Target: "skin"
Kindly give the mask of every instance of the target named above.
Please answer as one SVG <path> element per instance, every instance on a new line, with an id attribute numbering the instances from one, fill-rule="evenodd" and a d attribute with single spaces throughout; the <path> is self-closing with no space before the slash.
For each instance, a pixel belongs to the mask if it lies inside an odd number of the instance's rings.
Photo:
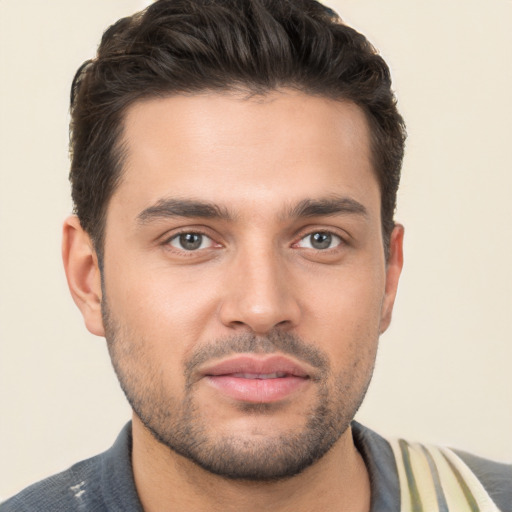
<path id="1" fill-rule="evenodd" d="M 305 432 L 308 416 L 318 406 L 323 392 L 339 420 L 338 435 L 329 451 L 294 477 L 264 482 L 230 479 L 212 473 L 158 441 L 135 411 L 133 418 L 133 464 L 137 490 L 146 511 L 165 510 L 172 502 L 173 510 L 334 510 L 369 511 L 370 498 L 368 476 L 362 460 L 354 446 L 349 423 L 362 400 L 372 374 L 379 336 L 389 325 L 402 263 L 403 228 L 397 224 L 392 234 L 389 259 L 385 259 L 381 229 L 379 186 L 370 162 L 368 126 L 361 110 L 355 105 L 284 89 L 249 99 L 230 93 L 213 93 L 146 100 L 132 105 L 126 113 L 124 137 L 127 153 L 122 180 L 108 203 L 102 288 L 99 266 L 91 241 L 74 216 L 64 226 L 63 256 L 70 289 L 90 332 L 106 338 L 121 383 L 149 405 L 165 399 L 180 416 L 192 402 L 195 412 L 194 423 L 205 430 L 208 446 L 219 446 L 229 437 L 246 458 L 275 446 L 277 440 Z M 255 341 L 253 352 L 283 353 L 283 349 L 269 341 L 276 332 L 295 336 L 327 361 L 327 369 L 285 398 L 264 409 L 243 404 L 218 392 L 199 372 L 186 376 L 187 361 L 224 341 L 250 335 Z M 200 201 L 217 207 L 224 215 L 213 217 L 168 214 L 175 200 Z M 203 233 L 201 248 L 187 251 L 180 244 L 179 233 Z M 311 234 L 328 232 L 333 236 L 327 248 L 312 246 Z M 304 201 L 338 205 L 328 213 L 312 208 L 305 216 Z M 315 369 L 298 354 L 286 354 L 316 376 Z M 221 355 L 211 360 L 216 362 L 228 356 Z"/>

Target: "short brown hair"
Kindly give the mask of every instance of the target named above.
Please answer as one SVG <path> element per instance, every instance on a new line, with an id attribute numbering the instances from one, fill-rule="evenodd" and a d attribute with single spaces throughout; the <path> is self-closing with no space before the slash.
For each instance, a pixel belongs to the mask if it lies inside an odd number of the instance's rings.
<path id="1" fill-rule="evenodd" d="M 365 112 L 370 128 L 373 165 L 380 185 L 383 239 L 387 251 L 391 234 L 405 141 L 405 126 L 396 106 L 388 66 L 364 36 L 348 26 L 331 10 L 313 0 L 158 0 L 145 10 L 116 22 L 103 35 L 96 57 L 84 63 L 76 73 L 71 92 L 70 150 L 72 159 L 70 177 L 75 211 L 83 228 L 89 233 L 101 259 L 103 244 L 105 214 L 109 200 L 121 175 L 123 161 L 121 141 L 124 114 L 128 106 L 139 99 L 210 90 L 243 90 L 259 94 L 286 87 L 339 100 L 351 100 Z"/>

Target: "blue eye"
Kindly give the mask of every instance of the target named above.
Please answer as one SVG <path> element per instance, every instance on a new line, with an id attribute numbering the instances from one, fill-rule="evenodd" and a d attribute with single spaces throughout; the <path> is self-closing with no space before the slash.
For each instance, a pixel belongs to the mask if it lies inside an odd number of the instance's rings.
<path id="1" fill-rule="evenodd" d="M 308 248 L 318 250 L 325 250 L 330 249 L 339 245 L 342 243 L 342 239 L 338 236 L 334 234 L 327 232 L 320 231 L 309 234 L 305 237 L 301 239 L 297 245 L 303 248 Z"/>
<path id="2" fill-rule="evenodd" d="M 172 238 L 169 242 L 171 246 L 181 250 L 190 251 L 194 251 L 206 248 L 211 246 L 212 240 L 208 237 L 200 233 L 189 232 L 191 233 L 182 233 Z"/>

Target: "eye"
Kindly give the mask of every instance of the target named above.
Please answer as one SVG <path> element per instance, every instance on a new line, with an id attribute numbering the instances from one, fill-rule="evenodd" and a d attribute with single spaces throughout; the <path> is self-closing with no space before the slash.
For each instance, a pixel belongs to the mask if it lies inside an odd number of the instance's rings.
<path id="1" fill-rule="evenodd" d="M 311 249 L 318 250 L 324 250 L 331 249 L 338 246 L 343 242 L 340 237 L 330 232 L 319 231 L 317 232 L 311 233 L 306 236 L 300 240 L 297 244 L 298 247 Z"/>
<path id="2" fill-rule="evenodd" d="M 170 239 L 168 243 L 173 247 L 180 250 L 189 251 L 195 251 L 207 248 L 212 247 L 213 241 L 207 236 L 200 233 L 191 232 L 187 232 L 176 235 Z"/>

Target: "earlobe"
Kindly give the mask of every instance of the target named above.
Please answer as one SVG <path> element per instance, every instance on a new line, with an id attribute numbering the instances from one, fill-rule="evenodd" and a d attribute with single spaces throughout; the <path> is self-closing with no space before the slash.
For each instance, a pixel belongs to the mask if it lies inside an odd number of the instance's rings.
<path id="1" fill-rule="evenodd" d="M 101 283 L 101 276 L 96 252 L 91 239 L 81 226 L 77 216 L 70 216 L 64 223 L 63 229 L 62 256 L 68 285 L 74 301 L 82 313 L 87 329 L 93 334 L 104 337 L 104 331 L 101 312 L 101 300 L 102 296 Z"/>
<path id="2" fill-rule="evenodd" d="M 393 308 L 397 291 L 399 280 L 403 265 L 403 246 L 404 228 L 401 224 L 396 224 L 391 234 L 390 240 L 389 255 L 386 267 L 386 282 L 384 298 L 382 308 L 380 330 L 381 334 L 389 327 L 391 320 Z"/>

